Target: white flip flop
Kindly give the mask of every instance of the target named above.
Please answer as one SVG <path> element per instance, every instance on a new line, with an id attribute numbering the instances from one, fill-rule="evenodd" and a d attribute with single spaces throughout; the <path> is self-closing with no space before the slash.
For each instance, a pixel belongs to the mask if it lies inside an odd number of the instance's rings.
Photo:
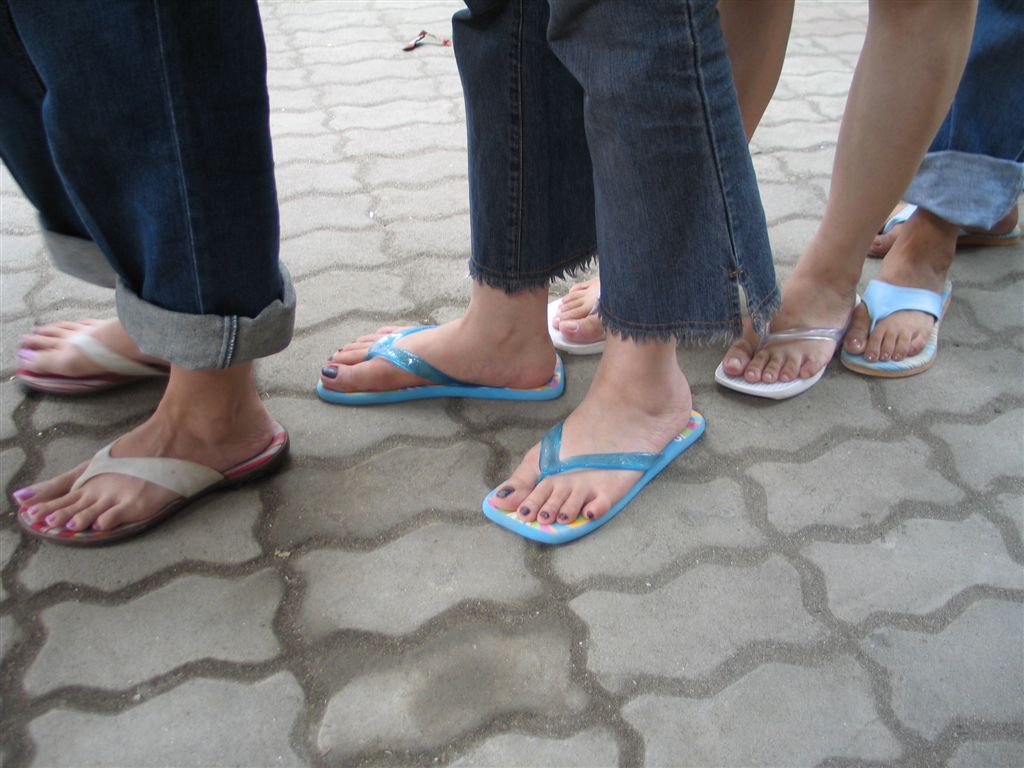
<path id="1" fill-rule="evenodd" d="M 560 331 L 554 327 L 553 322 L 561 302 L 560 298 L 549 303 L 547 309 L 549 334 L 556 349 L 572 354 L 581 355 L 590 355 L 599 354 L 605 349 L 605 343 L 603 339 L 599 341 L 590 343 L 579 343 L 566 339 Z M 591 313 L 596 313 L 596 304 Z"/>

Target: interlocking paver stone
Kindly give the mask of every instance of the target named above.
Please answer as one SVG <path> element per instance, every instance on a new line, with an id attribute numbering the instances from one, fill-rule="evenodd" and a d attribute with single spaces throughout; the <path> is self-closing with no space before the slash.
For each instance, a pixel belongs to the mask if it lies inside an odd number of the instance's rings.
<path id="1" fill-rule="evenodd" d="M 21 639 L 21 629 L 14 617 L 9 614 L 2 614 L 0 617 L 0 661 L 4 658 L 11 647 Z"/>
<path id="2" fill-rule="evenodd" d="M 949 444 L 953 454 L 957 469 L 966 482 L 978 490 L 985 490 L 990 483 L 1001 477 L 1019 477 L 1024 470 L 1024 459 L 1021 454 L 1024 443 L 1024 409 L 1017 409 L 1002 414 L 983 425 L 953 425 L 941 424 L 933 428 L 934 432 Z"/>
<path id="3" fill-rule="evenodd" d="M 932 452 L 926 444 L 914 437 L 891 443 L 882 443 L 858 439 L 841 442 L 811 461 L 775 463 L 763 462 L 751 468 L 749 474 L 766 488 L 768 517 L 772 523 L 783 530 L 792 532 L 807 526 L 825 524 L 851 527 L 880 522 L 892 513 L 897 503 L 904 500 L 931 503 L 956 503 L 963 494 L 933 468 Z M 850 468 L 865 465 L 873 467 L 870 479 Z"/>
<path id="4" fill-rule="evenodd" d="M 40 400 L 32 415 L 31 426 L 37 431 L 50 430 L 62 424 L 71 424 L 103 428 L 114 423 L 126 421 L 140 422 L 151 413 L 165 389 L 165 379 L 155 379 L 151 382 L 124 389 L 97 393 L 88 397 L 68 398 L 47 397 Z M 84 460 L 89 454 L 85 453 L 78 460 Z"/>
<path id="5" fill-rule="evenodd" d="M 0 312 L 4 318 L 14 317 L 25 314 L 28 310 L 25 299 L 29 292 L 38 280 L 38 275 L 34 272 L 5 273 L 0 281 Z"/>
<path id="6" fill-rule="evenodd" d="M 668 584 L 641 595 L 590 591 L 573 600 L 569 605 L 587 624 L 591 632 L 587 666 L 596 672 L 605 686 L 623 690 L 638 673 L 693 679 L 710 674 L 717 666 L 750 644 L 759 641 L 809 645 L 825 637 L 825 629 L 811 618 L 803 608 L 798 573 L 782 559 L 774 556 L 761 566 L 738 568 L 707 564 L 691 569 Z"/>
<path id="7" fill-rule="evenodd" d="M 270 627 L 275 605 L 282 587 L 274 571 L 264 570 L 238 580 L 186 576 L 126 603 L 112 606 L 67 602 L 45 609 L 41 615 L 48 636 L 25 677 L 26 690 L 36 694 L 59 686 L 76 685 L 121 688 L 136 684 L 191 661 L 210 658 L 239 662 L 262 661 L 278 653 L 278 643 Z M 140 628 L 145 628 L 145 640 L 139 636 Z"/>
<path id="8" fill-rule="evenodd" d="M 296 468 L 272 480 L 273 487 L 283 498 L 292 500 L 277 519 L 270 535 L 278 547 L 288 547 L 307 537 L 320 534 L 372 538 L 425 512 L 433 511 L 469 513 L 474 520 L 488 488 L 481 481 L 488 456 L 478 444 L 466 442 L 448 448 L 426 447 L 398 447 L 386 450 L 348 469 L 313 470 Z M 404 479 L 411 476 L 420 479 L 414 486 Z"/>
<path id="9" fill-rule="evenodd" d="M 738 552 L 763 543 L 763 535 L 744 517 L 744 504 L 740 488 L 733 481 L 719 480 L 704 484 L 663 481 L 649 486 L 632 506 L 613 522 L 602 529 L 602 535 L 589 537 L 573 547 L 558 547 L 552 554 L 553 566 L 558 576 L 569 583 L 580 582 L 597 575 L 636 577 L 654 573 L 675 563 L 695 550 L 711 547 L 733 547 Z"/>
<path id="10" fill-rule="evenodd" d="M 87 713 L 68 709 L 53 709 L 30 724 L 30 732 L 37 746 L 36 765 L 49 767 L 128 766 L 143 768 L 234 766 L 241 768 L 305 765 L 291 747 L 289 733 L 303 706 L 303 693 L 294 678 L 283 672 L 252 684 L 200 679 L 189 681 L 155 698 L 116 714 Z"/>
<path id="11" fill-rule="evenodd" d="M 12 530 L 0 530 L 0 571 L 7 566 L 15 551 L 21 539 L 20 535 Z M 7 595 L 6 588 L 0 582 L 0 600 L 6 599 Z"/>
<path id="12" fill-rule="evenodd" d="M 275 174 L 279 195 L 283 198 L 316 192 L 336 196 L 350 194 L 360 189 L 361 185 L 356 178 L 357 168 L 353 162 L 339 162 L 327 164 L 292 164 L 276 169 Z"/>
<path id="13" fill-rule="evenodd" d="M 14 476 L 23 466 L 25 459 L 25 453 L 20 448 L 14 447 L 10 447 L 0 452 L 0 488 L 4 489 L 8 488 Z M 16 488 L 10 488 L 12 492 Z"/>
<path id="14" fill-rule="evenodd" d="M 977 768 L 981 766 L 988 768 L 1020 768 L 1024 763 L 1024 742 L 996 741 L 994 742 L 971 742 L 961 745 L 947 763 L 948 768 Z"/>
<path id="15" fill-rule="evenodd" d="M 281 257 L 294 279 L 300 279 L 316 273 L 322 273 L 348 266 L 361 267 L 378 266 L 391 260 L 384 252 L 385 233 L 381 231 L 369 231 L 346 234 L 343 240 L 336 232 L 320 231 L 287 240 L 281 243 Z"/>
<path id="16" fill-rule="evenodd" d="M 866 652 L 891 671 L 893 709 L 902 722 L 932 738 L 954 719 L 971 719 L 995 723 L 1024 720 L 1024 667 L 1020 664 L 1024 653 L 1024 605 L 985 598 L 972 605 L 938 634 L 882 628 L 869 635 L 862 644 Z"/>
<path id="17" fill-rule="evenodd" d="M 300 619 L 309 635 L 316 637 L 337 629 L 348 628 L 394 634 L 410 632 L 427 620 L 464 601 L 517 602 L 538 595 L 541 585 L 522 567 L 523 543 L 496 536 L 490 527 L 462 528 L 444 524 L 424 526 L 386 546 L 367 552 L 317 551 L 298 559 L 294 565 L 306 578 L 307 588 Z M 426 562 L 413 571 L 395 564 L 410 563 L 426 552 Z"/>
<path id="18" fill-rule="evenodd" d="M 303 279 L 296 283 L 296 290 L 301 292 L 311 301 L 297 307 L 295 323 L 296 328 L 301 330 L 328 322 L 339 312 L 339 305 L 342 300 L 348 308 L 356 307 L 364 311 L 398 313 L 412 309 L 412 302 L 400 295 L 405 276 L 392 273 L 367 274 L 357 272 L 341 274 L 335 273 L 320 274 Z M 311 374 L 315 374 L 318 369 L 311 366 Z"/>
<path id="19" fill-rule="evenodd" d="M 998 398 L 1006 396 L 1019 398 L 1024 395 L 1024 379 L 1022 375 L 1021 356 L 1016 353 L 998 352 L 964 346 L 951 349 L 942 348 L 940 338 L 940 347 L 933 369 L 937 376 L 920 376 L 915 378 L 913 387 L 891 387 L 886 389 L 887 400 L 893 407 L 894 413 L 905 419 L 917 419 L 930 412 L 969 414 L 978 412 L 988 403 Z M 949 387 L 952 381 L 958 382 L 955 390 Z M 959 425 L 950 430 L 959 432 Z M 1019 456 L 1020 445 L 1019 441 L 1016 445 Z M 953 442 L 962 442 L 958 436 Z"/>
<path id="20" fill-rule="evenodd" d="M 937 610 L 958 593 L 972 585 L 981 584 L 1010 589 L 1024 589 L 1024 569 L 1010 558 L 998 530 L 980 516 L 973 516 L 964 521 L 908 520 L 897 530 L 867 544 L 843 544 L 816 542 L 805 548 L 804 553 L 822 569 L 828 583 L 829 605 L 835 614 L 846 621 L 859 622 L 875 611 L 924 614 Z"/>
<path id="21" fill-rule="evenodd" d="M 439 636 L 422 648 L 397 658 L 389 665 L 353 680 L 329 700 L 316 741 L 321 751 L 331 750 L 332 756 L 356 752 L 432 749 L 505 713 L 528 712 L 539 723 L 550 717 L 568 716 L 585 708 L 587 696 L 570 677 L 570 636 L 559 627 L 529 627 L 524 630 L 465 625 Z"/>
<path id="22" fill-rule="evenodd" d="M 624 716 L 644 735 L 647 766 L 687 766 L 736 765 L 781 766 L 814 765 L 830 757 L 888 761 L 899 755 L 899 744 L 885 727 L 874 709 L 868 675 L 856 664 L 846 657 L 813 668 L 771 663 L 757 669 L 709 699 L 669 698 L 645 694 L 624 707 Z"/>
<path id="23" fill-rule="evenodd" d="M 526 764 L 551 768 L 589 768 L 614 765 L 618 759 L 618 748 L 613 735 L 603 729 L 591 729 L 562 741 L 515 734 L 505 734 L 493 737 L 477 748 L 450 764 L 455 768 L 521 768 Z"/>
<path id="24" fill-rule="evenodd" d="M 38 590 L 60 582 L 76 583 L 106 590 L 116 590 L 183 561 L 223 564 L 244 562 L 258 556 L 261 550 L 252 533 L 261 508 L 257 490 L 243 490 L 235 492 L 211 495 L 147 535 L 116 548 L 84 549 L 43 546 L 34 553 L 19 576 L 28 589 Z"/>

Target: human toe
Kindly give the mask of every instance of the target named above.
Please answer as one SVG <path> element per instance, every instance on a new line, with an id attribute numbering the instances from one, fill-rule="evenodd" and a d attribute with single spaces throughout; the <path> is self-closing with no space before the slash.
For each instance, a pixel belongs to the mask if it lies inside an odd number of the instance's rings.
<path id="1" fill-rule="evenodd" d="M 750 341 L 745 338 L 741 338 L 731 345 L 727 351 L 723 359 L 723 367 L 725 372 L 731 376 L 740 376 L 745 374 L 754 354 L 754 349 Z"/>
<path id="2" fill-rule="evenodd" d="M 748 382 L 755 383 L 759 382 L 763 380 L 763 370 L 769 361 L 770 357 L 767 350 L 761 350 L 756 353 L 748 361 L 746 365 L 743 369 L 743 375 Z"/>
<path id="3" fill-rule="evenodd" d="M 602 496 L 595 496 L 588 500 L 581 508 L 582 515 L 588 520 L 594 520 L 598 519 L 607 513 L 611 507 L 610 500 Z M 572 520 L 568 520 L 565 522 L 572 522 Z"/>
<path id="4" fill-rule="evenodd" d="M 772 383 L 777 380 L 786 358 L 785 356 L 776 352 L 770 352 L 768 358 L 763 367 L 761 378 L 765 383 Z"/>
<path id="5" fill-rule="evenodd" d="M 882 258 L 889 252 L 894 244 L 897 236 L 895 230 L 888 233 L 876 235 L 868 249 L 868 254 L 875 258 Z"/>
<path id="6" fill-rule="evenodd" d="M 560 331 L 565 338 L 576 343 L 593 343 L 602 340 L 605 334 L 599 317 L 591 315 L 578 321 L 568 321 L 561 324 Z"/>
<path id="7" fill-rule="evenodd" d="M 850 323 L 845 335 L 844 346 L 847 351 L 852 354 L 861 354 L 865 348 L 870 329 L 870 317 L 866 307 L 860 303 L 853 311 Z"/>
<path id="8" fill-rule="evenodd" d="M 538 519 L 539 514 L 543 509 L 550 517 L 553 511 L 557 511 L 557 506 L 552 501 L 551 497 L 555 486 L 549 479 L 545 479 L 536 485 L 523 501 L 518 505 L 517 514 L 520 520 L 524 522 L 533 522 Z M 548 522 L 548 519 L 543 519 L 542 522 Z M 545 508 L 550 506 L 555 509 Z"/>

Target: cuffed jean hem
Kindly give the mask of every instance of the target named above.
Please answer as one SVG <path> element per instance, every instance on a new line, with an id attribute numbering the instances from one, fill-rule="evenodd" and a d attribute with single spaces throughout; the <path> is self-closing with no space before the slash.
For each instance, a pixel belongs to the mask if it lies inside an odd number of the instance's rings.
<path id="1" fill-rule="evenodd" d="M 949 222 L 964 227 L 991 229 L 1010 209 L 1021 195 L 1024 188 L 1024 164 L 1011 160 L 965 152 L 951 150 L 927 153 L 903 199 L 914 204 Z"/>
<path id="2" fill-rule="evenodd" d="M 503 290 L 506 294 L 511 294 L 548 287 L 553 280 L 575 277 L 596 260 L 596 248 L 588 250 L 583 254 L 563 261 L 540 274 L 532 275 L 519 273 L 513 276 L 487 269 L 471 258 L 469 265 L 469 275 L 474 281 L 492 288 Z"/>
<path id="3" fill-rule="evenodd" d="M 287 347 L 292 337 L 296 306 L 296 297 L 289 274 L 282 263 L 281 270 L 283 296 L 267 306 L 254 318 L 214 315 L 194 315 L 167 310 L 143 300 L 121 280 L 117 280 L 116 299 L 118 316 L 128 333 L 142 352 L 188 369 L 221 369 L 277 353 Z"/>
<path id="4" fill-rule="evenodd" d="M 60 271 L 94 285 L 107 288 L 115 288 L 117 277 L 109 262 L 93 240 L 60 234 L 42 226 L 42 234 L 52 263 Z"/>
<path id="5" fill-rule="evenodd" d="M 738 313 L 733 319 L 716 322 L 694 321 L 683 321 L 655 325 L 632 322 L 609 314 L 602 306 L 599 313 L 604 331 L 620 336 L 625 340 L 638 342 L 674 340 L 679 343 L 690 345 L 712 345 L 732 342 L 743 334 L 743 326 Z M 759 335 L 766 335 L 772 318 L 781 306 L 781 294 L 776 287 L 756 307 L 748 307 L 748 316 Z"/>

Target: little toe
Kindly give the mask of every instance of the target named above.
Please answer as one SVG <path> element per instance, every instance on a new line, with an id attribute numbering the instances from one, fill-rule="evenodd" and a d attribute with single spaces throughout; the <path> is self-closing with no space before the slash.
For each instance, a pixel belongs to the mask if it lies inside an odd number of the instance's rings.
<path id="1" fill-rule="evenodd" d="M 100 531 L 105 531 L 114 529 L 129 522 L 133 522 L 130 515 L 131 509 L 130 504 L 120 503 L 106 509 L 101 508 L 96 510 L 97 514 L 93 518 L 90 524 L 92 529 Z"/>
<path id="2" fill-rule="evenodd" d="M 582 506 L 581 511 L 582 515 L 588 520 L 597 520 L 606 514 L 612 506 L 607 498 L 598 496 L 590 499 Z M 576 518 L 574 517 L 566 522 L 571 522 Z"/>

